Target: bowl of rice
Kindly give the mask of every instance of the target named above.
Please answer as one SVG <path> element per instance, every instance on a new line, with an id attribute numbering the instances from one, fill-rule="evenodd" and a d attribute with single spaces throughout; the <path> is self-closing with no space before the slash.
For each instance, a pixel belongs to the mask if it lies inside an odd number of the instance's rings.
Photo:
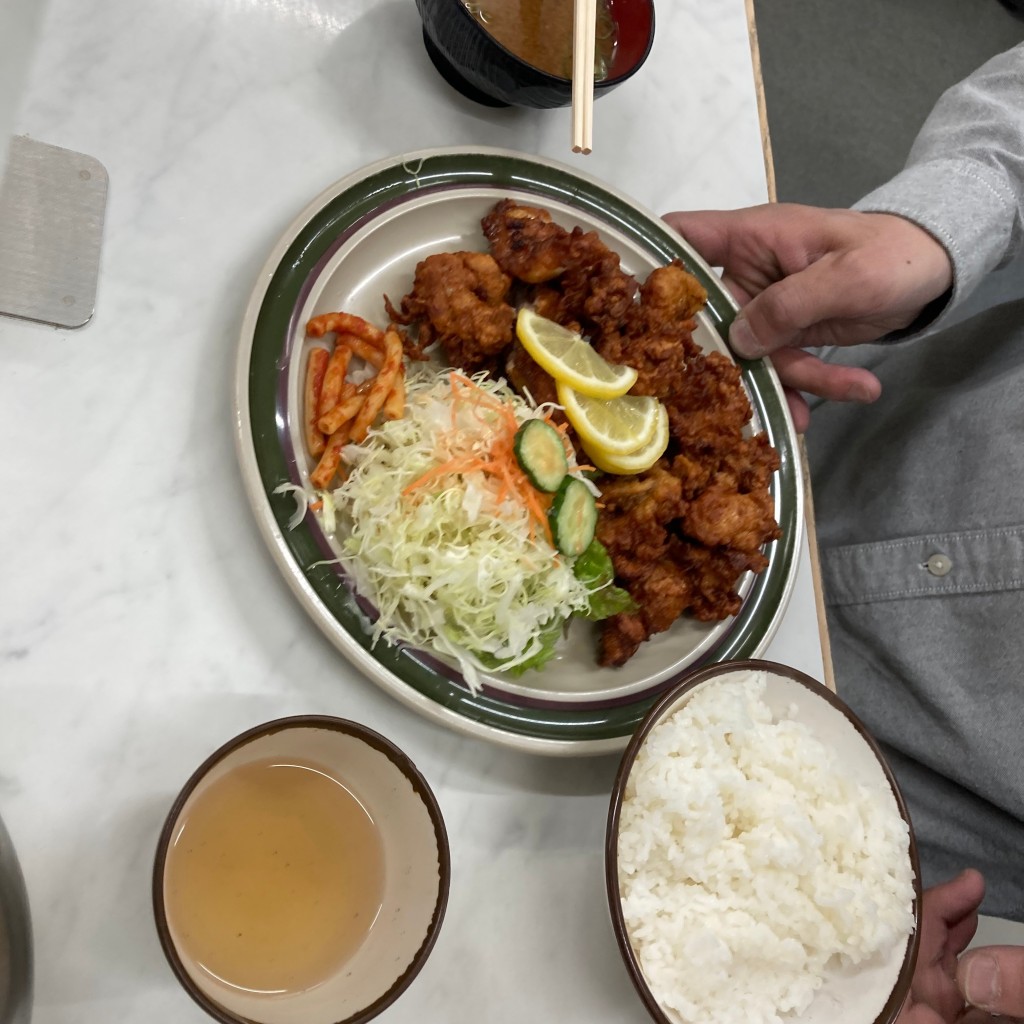
<path id="1" fill-rule="evenodd" d="M 921 896 L 917 851 L 906 806 L 880 748 L 849 708 L 827 688 L 795 669 L 765 661 L 726 662 L 691 673 L 652 707 L 624 754 L 612 793 L 606 837 L 606 884 L 613 929 L 632 982 L 654 1021 L 664 1024 L 893 1024 L 909 991 L 917 957 Z"/>

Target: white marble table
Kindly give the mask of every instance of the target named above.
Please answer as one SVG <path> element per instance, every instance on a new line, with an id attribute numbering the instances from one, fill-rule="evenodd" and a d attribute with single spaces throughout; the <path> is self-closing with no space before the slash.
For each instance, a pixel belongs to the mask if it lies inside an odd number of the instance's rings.
<path id="1" fill-rule="evenodd" d="M 0 320 L 0 419 L 6 499 L 0 507 L 0 812 L 19 850 L 35 920 L 37 1022 L 205 1021 L 171 976 L 152 926 L 149 886 L 155 838 L 173 795 L 200 760 L 232 735 L 267 719 L 304 712 L 354 717 L 387 734 L 408 752 L 436 789 L 450 831 L 453 865 L 449 911 L 433 956 L 407 993 L 380 1018 L 392 1022 L 646 1021 L 620 962 L 607 917 L 602 875 L 603 828 L 616 758 L 553 760 L 494 747 L 428 723 L 355 674 L 294 601 L 263 546 L 245 501 L 233 449 L 230 396 L 238 324 L 259 266 L 291 218 L 326 185 L 368 162 L 400 151 L 476 142 L 542 154 L 599 176 L 654 210 L 751 204 L 767 198 L 744 0 L 674 0 L 659 7 L 657 42 L 643 73 L 597 104 L 594 155 L 572 156 L 568 111 L 485 110 L 454 94 L 427 62 L 413 0 L 241 0 L 171 3 L 166 0 L 51 0 L 13 125 L 16 133 L 93 155 L 110 171 L 109 205 L 96 315 L 80 332 L 61 332 L 15 320 Z M 822 677 L 822 659 L 806 550 L 792 604 L 768 655 Z"/>

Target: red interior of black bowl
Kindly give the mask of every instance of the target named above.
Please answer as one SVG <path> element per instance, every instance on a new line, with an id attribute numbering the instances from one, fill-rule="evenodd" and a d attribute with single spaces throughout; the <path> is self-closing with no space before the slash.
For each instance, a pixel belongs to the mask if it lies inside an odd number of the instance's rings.
<path id="1" fill-rule="evenodd" d="M 617 43 L 615 53 L 608 75 L 608 79 L 616 79 L 631 72 L 645 57 L 651 44 L 652 26 L 654 14 L 652 0 L 608 0 L 608 9 L 616 24 L 617 32 Z"/>

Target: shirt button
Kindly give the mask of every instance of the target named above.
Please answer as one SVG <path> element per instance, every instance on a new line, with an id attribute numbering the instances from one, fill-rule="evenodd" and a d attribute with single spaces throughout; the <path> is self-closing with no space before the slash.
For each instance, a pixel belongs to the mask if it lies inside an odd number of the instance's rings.
<path id="1" fill-rule="evenodd" d="M 925 566 L 929 573 L 937 577 L 944 577 L 952 570 L 953 564 L 950 558 L 946 554 L 936 553 L 929 557 L 925 564 Z"/>

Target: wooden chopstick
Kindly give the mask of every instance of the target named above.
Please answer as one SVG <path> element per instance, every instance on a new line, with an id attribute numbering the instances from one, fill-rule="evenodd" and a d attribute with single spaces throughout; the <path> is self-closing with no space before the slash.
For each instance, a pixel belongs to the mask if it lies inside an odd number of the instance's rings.
<path id="1" fill-rule="evenodd" d="M 596 38 L 596 0 L 574 0 L 573 52 L 572 99 L 572 151 L 589 155 L 592 149 L 595 58 Z"/>

